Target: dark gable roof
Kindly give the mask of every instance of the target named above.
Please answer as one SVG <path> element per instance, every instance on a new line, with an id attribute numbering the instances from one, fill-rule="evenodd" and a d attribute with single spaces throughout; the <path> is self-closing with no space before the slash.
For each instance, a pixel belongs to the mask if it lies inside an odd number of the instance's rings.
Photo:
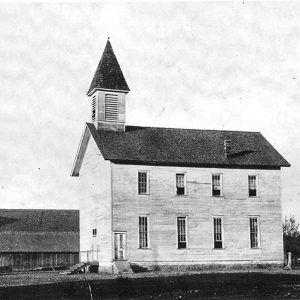
<path id="1" fill-rule="evenodd" d="M 79 252 L 79 210 L 42 210 L 4 209 L 0 209 L 0 252 Z"/>
<path id="2" fill-rule="evenodd" d="M 259 132 L 230 131 L 208 130 L 182 129 L 169 128 L 147 127 L 126 126 L 125 132 L 120 132 L 97 130 L 93 124 L 87 123 L 89 129 L 105 160 L 109 160 L 118 162 L 137 163 L 146 163 L 168 165 L 188 165 L 207 166 L 230 167 L 247 167 L 251 168 L 260 167 L 289 167 L 290 165 Z M 231 140 L 231 154 L 227 159 L 224 154 L 224 140 Z"/>
<path id="3" fill-rule="evenodd" d="M 129 88 L 127 84 L 123 74 L 116 57 L 113 51 L 110 41 L 108 40 L 100 61 L 98 65 L 97 69 L 95 73 L 89 89 L 87 93 L 88 94 L 95 89 L 104 89 L 121 90 L 129 92 Z"/>
<path id="4" fill-rule="evenodd" d="M 79 232 L 79 210 L 57 210 L 35 209 L 0 209 L 0 231 L 20 231 L 43 232 L 56 232 L 60 233 L 65 232 Z"/>

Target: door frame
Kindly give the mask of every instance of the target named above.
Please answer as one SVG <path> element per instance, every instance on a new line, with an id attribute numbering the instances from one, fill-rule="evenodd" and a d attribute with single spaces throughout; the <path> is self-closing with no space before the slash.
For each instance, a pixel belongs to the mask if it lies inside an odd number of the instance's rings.
<path id="1" fill-rule="evenodd" d="M 127 252 L 127 232 L 125 231 L 114 231 L 113 234 L 113 260 L 127 260 L 126 258 Z M 123 251 L 124 249 L 123 257 L 122 259 L 120 258 L 114 258 L 116 257 L 115 253 L 116 255 L 115 249 L 116 251 L 115 244 L 115 235 L 118 234 L 123 234 L 124 238 L 124 247 Z"/>

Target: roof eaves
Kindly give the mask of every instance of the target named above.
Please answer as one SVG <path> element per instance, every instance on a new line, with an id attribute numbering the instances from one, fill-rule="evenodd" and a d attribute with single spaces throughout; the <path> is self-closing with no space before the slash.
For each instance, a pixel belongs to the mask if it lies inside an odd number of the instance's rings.
<path id="1" fill-rule="evenodd" d="M 238 169 L 281 169 L 279 168 L 283 165 L 264 165 L 244 164 L 220 163 L 215 163 L 217 164 L 209 163 L 197 163 L 175 162 L 170 162 L 156 161 L 134 160 L 121 159 L 107 158 L 112 162 L 118 164 L 122 164 L 143 165 L 148 165 L 169 166 L 183 166 L 187 167 L 216 168 L 222 168 L 229 169 L 227 168 Z"/>
<path id="2" fill-rule="evenodd" d="M 129 88 L 125 90 L 117 89 L 110 89 L 106 88 L 94 87 L 96 88 L 89 89 L 87 93 L 87 96 L 90 96 L 97 91 L 102 91 L 115 92 L 119 92 L 127 94 L 130 90 Z"/>

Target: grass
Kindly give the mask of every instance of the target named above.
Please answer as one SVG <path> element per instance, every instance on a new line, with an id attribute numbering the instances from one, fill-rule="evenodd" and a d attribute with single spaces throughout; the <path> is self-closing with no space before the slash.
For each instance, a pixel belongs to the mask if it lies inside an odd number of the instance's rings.
<path id="1" fill-rule="evenodd" d="M 56 272 L 27 273 L 0 276 L 0 299 L 91 299 L 88 284 L 90 284 L 93 299 L 189 299 L 243 299 L 247 298 L 264 299 L 279 299 L 300 298 L 300 271 L 266 270 L 258 270 L 244 271 L 238 270 L 236 271 L 216 271 L 164 273 L 159 272 L 147 273 L 141 273 L 123 276 L 98 274 L 60 275 Z"/>

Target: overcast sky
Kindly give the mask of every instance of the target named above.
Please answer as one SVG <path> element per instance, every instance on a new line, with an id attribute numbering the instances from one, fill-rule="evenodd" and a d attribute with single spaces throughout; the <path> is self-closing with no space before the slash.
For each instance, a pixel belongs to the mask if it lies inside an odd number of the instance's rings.
<path id="1" fill-rule="evenodd" d="M 108 35 L 131 91 L 127 97 L 127 124 L 138 125 L 210 129 L 260 131 L 279 152 L 292 164 L 292 168 L 282 168 L 282 203 L 284 215 L 294 214 L 300 219 L 300 22 L 300 2 L 263 2 L 235 2 L 148 3 L 58 4 L 26 4 L 0 5 L 0 164 L 0 208 L 78 208 L 77 178 L 70 177 L 70 172 L 84 126 L 89 119 L 89 102 L 86 93 L 104 48 Z"/>

